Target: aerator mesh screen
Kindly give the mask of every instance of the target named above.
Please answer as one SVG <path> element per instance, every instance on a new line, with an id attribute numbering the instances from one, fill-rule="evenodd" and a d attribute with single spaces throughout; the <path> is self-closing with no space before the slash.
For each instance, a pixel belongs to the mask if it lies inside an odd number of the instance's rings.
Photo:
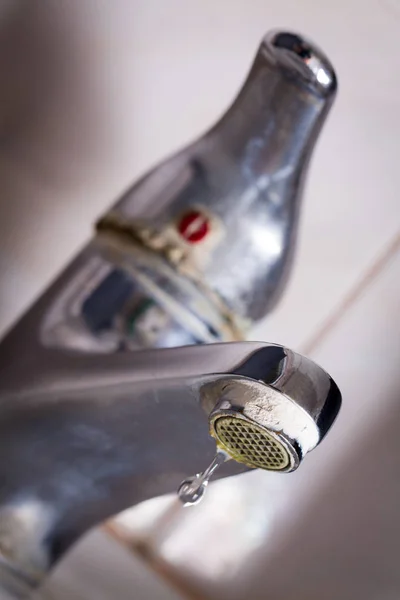
<path id="1" fill-rule="evenodd" d="M 286 469 L 290 461 L 290 457 L 285 447 L 273 436 L 265 429 L 242 419 L 228 416 L 217 418 L 213 424 L 215 435 L 219 445 L 224 450 L 235 460 L 248 466 L 268 470 L 281 470 Z"/>

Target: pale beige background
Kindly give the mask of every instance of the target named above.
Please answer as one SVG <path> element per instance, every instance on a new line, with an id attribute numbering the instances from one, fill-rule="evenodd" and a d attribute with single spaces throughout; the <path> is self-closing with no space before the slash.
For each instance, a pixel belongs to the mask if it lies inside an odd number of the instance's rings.
<path id="1" fill-rule="evenodd" d="M 41 597 L 77 599 L 95 598 L 177 598 L 305 600 L 396 599 L 400 597 L 400 522 L 399 361 L 400 357 L 399 290 L 400 267 L 399 216 L 400 63 L 398 45 L 400 33 L 400 4 L 395 0 L 213 0 L 0 0 L 0 178 L 2 186 L 0 209 L 0 327 L 3 331 L 21 313 L 90 235 L 92 222 L 140 173 L 168 153 L 199 134 L 223 112 L 243 80 L 261 37 L 270 27 L 285 26 L 306 33 L 323 47 L 337 68 L 341 91 L 315 155 L 306 192 L 295 272 L 279 310 L 258 327 L 252 337 L 283 343 L 309 353 L 333 374 L 345 394 L 341 418 L 324 444 L 293 477 L 256 473 L 215 485 L 203 505 L 194 511 L 170 512 L 171 499 L 161 499 L 118 517 L 118 535 L 150 552 L 152 566 L 167 575 L 163 581 L 105 533 L 98 531 L 81 543 L 48 583 Z"/>

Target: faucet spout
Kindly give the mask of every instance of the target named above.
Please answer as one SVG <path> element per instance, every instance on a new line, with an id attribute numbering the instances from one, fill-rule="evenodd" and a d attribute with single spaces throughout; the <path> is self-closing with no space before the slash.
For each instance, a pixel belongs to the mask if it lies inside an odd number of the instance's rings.
<path id="1" fill-rule="evenodd" d="M 40 578 L 84 531 L 117 512 L 146 499 L 174 491 L 188 474 L 200 471 L 212 458 L 215 448 L 210 432 L 235 460 L 227 462 L 220 470 L 218 477 L 238 474 L 253 466 L 267 468 L 233 452 L 215 425 L 226 417 L 237 416 L 241 424 L 247 421 L 268 429 L 272 436 L 282 435 L 285 439 L 279 443 L 290 450 L 291 469 L 297 467 L 305 453 L 318 443 L 329 428 L 339 408 L 340 394 L 331 378 L 319 367 L 307 359 L 281 346 L 258 343 L 242 342 L 166 349 L 110 355 L 78 355 L 68 352 L 42 349 L 17 379 L 5 369 L 0 399 L 0 555 L 29 578 Z M 283 400 L 289 402 L 281 415 L 275 414 L 275 424 L 267 419 Z"/>

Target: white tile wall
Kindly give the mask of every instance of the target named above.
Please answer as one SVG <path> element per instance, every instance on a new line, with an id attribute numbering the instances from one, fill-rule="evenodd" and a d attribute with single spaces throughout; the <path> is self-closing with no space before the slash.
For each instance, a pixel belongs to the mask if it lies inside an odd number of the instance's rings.
<path id="1" fill-rule="evenodd" d="M 284 299 L 274 314 L 257 328 L 252 337 L 280 342 L 301 350 L 339 309 L 339 318 L 313 350 L 314 357 L 330 370 L 344 390 L 345 405 L 339 422 L 324 444 L 297 473 L 289 477 L 255 473 L 214 485 L 204 505 L 182 515 L 174 511 L 171 520 L 164 518 L 169 499 L 152 502 L 118 518 L 128 537 L 147 541 L 160 560 L 210 598 L 343 599 L 358 597 L 391 600 L 400 596 L 400 583 L 396 570 L 398 528 L 396 508 L 400 499 L 396 476 L 399 448 L 396 440 L 399 349 L 399 297 L 400 259 L 393 241 L 399 233 L 398 184 L 400 65 L 399 53 L 400 11 L 397 0 L 280 0 L 205 0 L 188 3 L 183 0 L 121 0 L 112 3 L 102 0 L 56 3 L 46 0 L 17 3 L 3 1 L 0 5 L 0 68 L 3 75 L 0 108 L 0 176 L 2 183 L 0 210 L 0 329 L 4 329 L 33 299 L 90 234 L 91 223 L 145 168 L 204 130 L 223 112 L 242 82 L 261 37 L 270 27 L 285 26 L 306 33 L 323 47 L 338 70 L 340 93 L 313 160 L 303 208 L 301 233 L 294 274 Z M 77 560 L 71 559 L 54 590 L 55 597 L 90 598 L 90 582 L 93 578 L 93 597 L 125 598 L 131 591 L 131 567 L 127 554 L 103 538 L 106 558 L 92 568 L 91 549 L 83 544 Z M 170 597 L 171 591 L 146 574 L 144 580 L 132 565 L 132 578 L 149 598 Z M 392 260 L 383 263 L 358 287 L 390 245 Z M 343 314 L 343 301 L 353 289 L 364 290 Z M 102 570 L 110 574 L 104 588 L 96 580 Z"/>
<path id="2" fill-rule="evenodd" d="M 33 600 L 143 600 L 184 600 L 182 596 L 173 589 L 157 579 L 154 574 L 145 564 L 103 531 L 97 530 L 88 534 L 75 546 L 61 563 L 57 566 L 41 589 L 35 594 Z"/>

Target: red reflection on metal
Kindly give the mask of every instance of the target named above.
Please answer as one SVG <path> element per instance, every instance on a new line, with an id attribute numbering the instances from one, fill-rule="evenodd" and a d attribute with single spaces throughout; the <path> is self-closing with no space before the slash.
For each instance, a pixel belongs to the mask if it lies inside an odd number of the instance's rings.
<path id="1" fill-rule="evenodd" d="M 197 243 L 203 240 L 209 232 L 210 228 L 210 223 L 207 217 L 199 211 L 193 210 L 184 215 L 181 219 L 178 225 L 178 231 L 185 240 L 191 243 Z"/>

